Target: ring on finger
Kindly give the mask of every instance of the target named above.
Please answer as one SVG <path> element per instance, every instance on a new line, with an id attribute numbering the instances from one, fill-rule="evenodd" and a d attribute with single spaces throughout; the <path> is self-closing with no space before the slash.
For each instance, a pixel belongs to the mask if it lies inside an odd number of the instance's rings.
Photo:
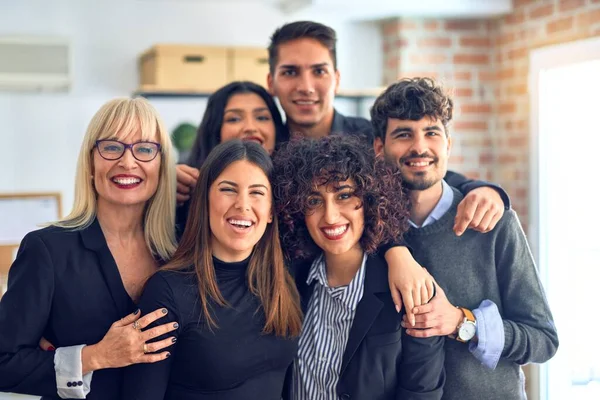
<path id="1" fill-rule="evenodd" d="M 139 324 L 139 320 L 136 320 L 132 325 L 134 329 L 139 330 L 141 330 L 141 326 Z"/>
<path id="2" fill-rule="evenodd" d="M 145 342 L 143 345 L 143 353 L 145 354 L 149 353 L 148 352 L 147 344 Z"/>

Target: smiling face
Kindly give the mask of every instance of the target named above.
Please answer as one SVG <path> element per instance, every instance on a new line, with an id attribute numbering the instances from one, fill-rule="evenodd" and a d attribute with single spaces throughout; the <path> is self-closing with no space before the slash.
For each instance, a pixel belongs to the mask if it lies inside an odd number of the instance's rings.
<path id="1" fill-rule="evenodd" d="M 427 116 L 417 121 L 388 118 L 385 142 L 384 144 L 378 137 L 374 143 L 376 153 L 383 153 L 387 159 L 399 166 L 404 184 L 411 190 L 426 190 L 440 182 L 446 174 L 449 154 L 451 147 L 451 140 L 446 134 L 443 124 L 438 120 L 433 120 Z"/>
<path id="2" fill-rule="evenodd" d="M 336 255 L 341 255 L 353 250 L 360 250 L 359 242 L 364 230 L 364 209 L 359 198 L 353 195 L 355 186 L 353 180 L 346 180 L 333 185 L 316 187 L 310 195 L 307 202 L 308 206 L 305 216 L 305 222 L 310 235 L 316 245 L 327 254 Z"/>
<path id="3" fill-rule="evenodd" d="M 117 160 L 106 160 L 100 154 L 98 148 L 94 148 L 92 155 L 92 168 L 93 182 L 97 195 L 98 207 L 101 208 L 109 204 L 113 206 L 144 207 L 146 203 L 156 192 L 159 181 L 161 161 L 162 158 L 160 152 L 152 161 L 142 162 L 133 157 L 131 149 L 126 149 L 122 157 Z M 143 140 L 139 131 L 126 137 L 115 137 L 115 139 L 127 144 L 137 143 Z M 151 141 L 158 142 L 157 134 Z"/>
<path id="4" fill-rule="evenodd" d="M 333 101 L 339 85 L 339 72 L 335 70 L 330 52 L 325 46 L 315 39 L 305 38 L 282 43 L 278 47 L 277 63 L 273 73 L 268 75 L 268 85 L 271 93 L 277 96 L 288 120 L 296 125 L 309 128 L 331 123 L 333 118 Z"/>
<path id="5" fill-rule="evenodd" d="M 265 101 L 258 95 L 254 93 L 239 93 L 231 96 L 228 101 L 224 111 L 224 115 L 221 130 L 221 143 L 233 139 L 238 139 L 254 141 L 260 144 L 271 154 L 275 147 L 275 125 L 271 114 Z"/>
<path id="6" fill-rule="evenodd" d="M 249 161 L 241 160 L 233 163 L 226 168 L 211 185 L 209 192 L 209 220 L 211 232 L 211 243 L 213 255 L 220 260 L 227 262 L 241 261 L 249 257 L 254 247 L 262 237 L 265 232 L 268 223 L 272 223 L 272 193 L 269 179 L 259 167 Z"/>

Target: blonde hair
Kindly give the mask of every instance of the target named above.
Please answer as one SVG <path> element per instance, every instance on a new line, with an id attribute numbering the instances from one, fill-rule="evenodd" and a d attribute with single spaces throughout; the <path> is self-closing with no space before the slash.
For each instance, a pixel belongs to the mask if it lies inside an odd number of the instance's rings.
<path id="1" fill-rule="evenodd" d="M 119 137 L 124 138 L 141 131 L 142 140 L 155 140 L 156 134 L 161 147 L 161 161 L 158 186 L 156 192 L 148 202 L 146 206 L 143 224 L 146 243 L 154 256 L 158 256 L 165 261 L 169 260 L 176 249 L 175 229 L 176 186 L 174 153 L 169 135 L 155 108 L 144 98 L 118 98 L 105 103 L 96 113 L 90 122 L 81 146 L 77 164 L 74 205 L 70 213 L 63 219 L 53 224 L 64 228 L 83 229 L 90 225 L 95 220 L 97 209 L 96 194 L 92 180 L 92 152 L 97 140 Z"/>

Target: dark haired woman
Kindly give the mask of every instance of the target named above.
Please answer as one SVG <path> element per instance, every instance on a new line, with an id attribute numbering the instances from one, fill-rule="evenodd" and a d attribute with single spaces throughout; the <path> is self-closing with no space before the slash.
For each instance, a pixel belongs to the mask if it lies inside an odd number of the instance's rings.
<path id="1" fill-rule="evenodd" d="M 284 245 L 289 256 L 301 260 L 296 275 L 296 283 L 300 292 L 305 317 L 299 344 L 299 349 L 285 398 L 301 400 L 347 398 L 383 400 L 401 398 L 440 399 L 444 382 L 444 338 L 438 337 L 422 340 L 406 335 L 401 326 L 402 315 L 397 313 L 389 290 L 386 261 L 374 252 L 383 242 L 399 240 L 408 227 L 408 200 L 402 189 L 400 174 L 382 161 L 376 161 L 374 151 L 367 151 L 355 138 L 348 136 L 330 136 L 319 140 L 296 140 L 282 147 L 275 156 L 275 196 Z"/>
<path id="2" fill-rule="evenodd" d="M 219 89 L 210 96 L 192 148 L 191 153 L 186 165 L 182 164 L 177 166 L 178 193 L 178 203 L 189 201 L 189 194 L 198 176 L 200 168 L 213 148 L 220 143 L 233 139 L 249 140 L 259 143 L 270 155 L 277 145 L 289 139 L 289 133 L 282 121 L 281 115 L 273 98 L 262 86 L 248 81 L 236 81 L 228 84 Z"/>
<path id="3" fill-rule="evenodd" d="M 143 315 L 159 307 L 168 309 L 167 320 L 178 324 L 169 358 L 161 363 L 140 365 L 125 372 L 124 399 L 166 399 L 189 400 L 203 399 L 238 400 L 251 399 L 280 400 L 286 371 L 297 351 L 297 337 L 301 328 L 301 314 L 297 290 L 285 266 L 273 204 L 270 180 L 273 167 L 268 153 L 256 143 L 233 140 L 217 146 L 204 163 L 193 195 L 188 222 L 179 246 L 170 263 L 150 278 L 139 303 Z"/>

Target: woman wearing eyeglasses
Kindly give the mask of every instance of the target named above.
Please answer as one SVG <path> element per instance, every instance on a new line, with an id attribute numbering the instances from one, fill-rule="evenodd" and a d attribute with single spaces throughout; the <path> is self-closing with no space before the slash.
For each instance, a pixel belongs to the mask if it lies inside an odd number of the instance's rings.
<path id="1" fill-rule="evenodd" d="M 177 329 L 176 323 L 164 324 L 151 329 L 143 329 L 151 323 L 166 315 L 167 309 L 158 309 L 141 318 L 135 306 L 147 278 L 174 253 L 175 173 L 170 138 L 155 110 L 144 99 L 115 99 L 102 106 L 90 123 L 81 148 L 77 165 L 74 207 L 68 216 L 46 228 L 29 233 L 23 240 L 9 274 L 8 289 L 0 302 L 0 391 L 38 395 L 45 399 L 69 398 L 116 399 L 121 395 L 122 367 L 136 363 L 147 363 L 163 360 L 169 356 L 167 347 L 174 342 L 168 333 Z M 41 339 L 51 343 L 50 351 L 44 351 L 38 345 Z M 167 333 L 165 340 L 151 343 L 151 339 Z"/>

